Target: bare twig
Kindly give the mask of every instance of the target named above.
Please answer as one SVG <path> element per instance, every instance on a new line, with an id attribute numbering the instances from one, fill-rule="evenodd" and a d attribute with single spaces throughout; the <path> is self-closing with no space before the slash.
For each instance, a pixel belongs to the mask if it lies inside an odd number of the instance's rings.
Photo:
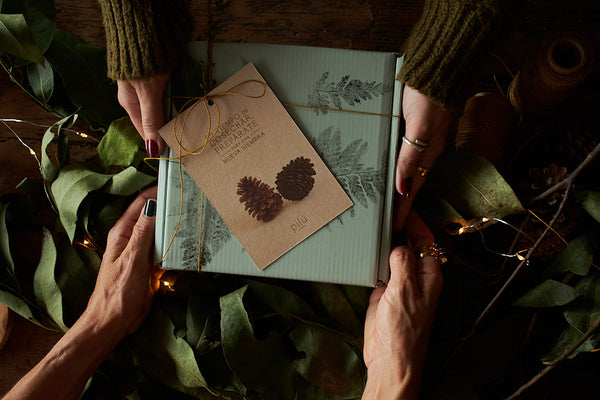
<path id="1" fill-rule="evenodd" d="M 561 355 L 558 359 L 554 360 L 551 364 L 542 370 L 526 383 L 524 384 L 516 391 L 513 394 L 506 398 L 506 400 L 512 400 L 518 397 L 535 384 L 542 378 L 546 375 L 560 363 L 565 360 L 591 336 L 600 326 L 600 316 L 594 323 L 578 341 Z"/>
<path id="2" fill-rule="evenodd" d="M 574 180 L 579 174 L 600 152 L 600 143 L 598 143 L 592 151 L 588 153 L 586 157 L 574 171 L 565 178 L 539 195 L 533 198 L 528 202 L 535 203 L 540 201 L 546 198 L 555 192 L 561 189 L 572 185 Z"/>
<path id="3" fill-rule="evenodd" d="M 527 265 L 530 258 L 549 232 L 550 232 L 552 227 L 556 222 L 566 203 L 572 186 L 568 186 L 565 192 L 562 200 L 552 220 L 537 240 L 529 250 L 524 258 L 494 297 L 479 316 L 473 325 L 468 336 L 472 335 L 475 330 L 491 309 L 495 305 L 499 298 L 503 295 L 507 288 L 512 282 L 523 267 L 523 266 Z"/>

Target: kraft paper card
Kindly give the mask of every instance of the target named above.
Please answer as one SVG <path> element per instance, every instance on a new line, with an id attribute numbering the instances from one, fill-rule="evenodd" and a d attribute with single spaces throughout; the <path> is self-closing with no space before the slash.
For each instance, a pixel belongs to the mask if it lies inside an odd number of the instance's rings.
<path id="1" fill-rule="evenodd" d="M 237 238 L 259 269 L 263 269 L 350 207 L 353 203 L 310 144 L 253 64 L 247 65 L 215 89 L 205 98 L 180 113 L 176 118 L 159 130 L 160 134 Z"/>

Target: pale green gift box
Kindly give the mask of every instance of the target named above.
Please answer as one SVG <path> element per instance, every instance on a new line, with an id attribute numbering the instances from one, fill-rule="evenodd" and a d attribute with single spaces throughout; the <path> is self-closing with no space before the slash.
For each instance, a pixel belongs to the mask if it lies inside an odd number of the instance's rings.
<path id="1" fill-rule="evenodd" d="M 270 86 L 353 201 L 354 206 L 299 244 L 263 270 L 259 270 L 232 233 L 183 168 L 183 181 L 180 180 L 178 161 L 161 160 L 159 169 L 156 232 L 156 257 L 164 269 L 189 270 L 369 286 L 375 285 L 378 280 L 387 281 L 389 275 L 388 260 L 390 245 L 395 163 L 398 146 L 401 84 L 394 79 L 403 60 L 395 54 L 389 53 L 293 46 L 218 43 L 213 46 L 214 79 L 220 84 L 249 62 L 253 63 Z M 188 47 L 189 54 L 198 61 L 204 60 L 207 45 L 203 42 L 193 42 Z M 180 213 L 182 181 L 184 193 L 180 224 L 174 236 Z"/>

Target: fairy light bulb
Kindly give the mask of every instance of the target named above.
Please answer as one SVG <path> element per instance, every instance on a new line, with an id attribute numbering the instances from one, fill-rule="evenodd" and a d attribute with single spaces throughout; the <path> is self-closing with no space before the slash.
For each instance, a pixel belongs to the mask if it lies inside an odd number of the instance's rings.
<path id="1" fill-rule="evenodd" d="M 35 157 L 36 156 L 36 152 L 32 149 L 30 147 L 29 151 L 31 155 Z"/>

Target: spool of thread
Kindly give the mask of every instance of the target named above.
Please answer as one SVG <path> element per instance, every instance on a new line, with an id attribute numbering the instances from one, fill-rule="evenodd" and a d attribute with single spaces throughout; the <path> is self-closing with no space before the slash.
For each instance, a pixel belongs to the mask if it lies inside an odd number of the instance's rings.
<path id="1" fill-rule="evenodd" d="M 580 83 L 590 74 L 593 68 L 593 49 L 585 38 L 575 33 L 560 33 L 548 37 L 542 42 L 534 57 L 526 62 L 511 82 L 508 96 L 512 105 L 519 114 L 530 112 L 535 113 L 547 112 L 551 110 L 569 97 Z"/>
<path id="2" fill-rule="evenodd" d="M 511 132 L 516 120 L 515 111 L 506 97 L 499 94 L 484 92 L 476 95 L 468 99 L 458 123 L 455 145 L 457 149 L 468 149 L 486 158 L 498 168 L 502 166 L 506 160 Z"/>

